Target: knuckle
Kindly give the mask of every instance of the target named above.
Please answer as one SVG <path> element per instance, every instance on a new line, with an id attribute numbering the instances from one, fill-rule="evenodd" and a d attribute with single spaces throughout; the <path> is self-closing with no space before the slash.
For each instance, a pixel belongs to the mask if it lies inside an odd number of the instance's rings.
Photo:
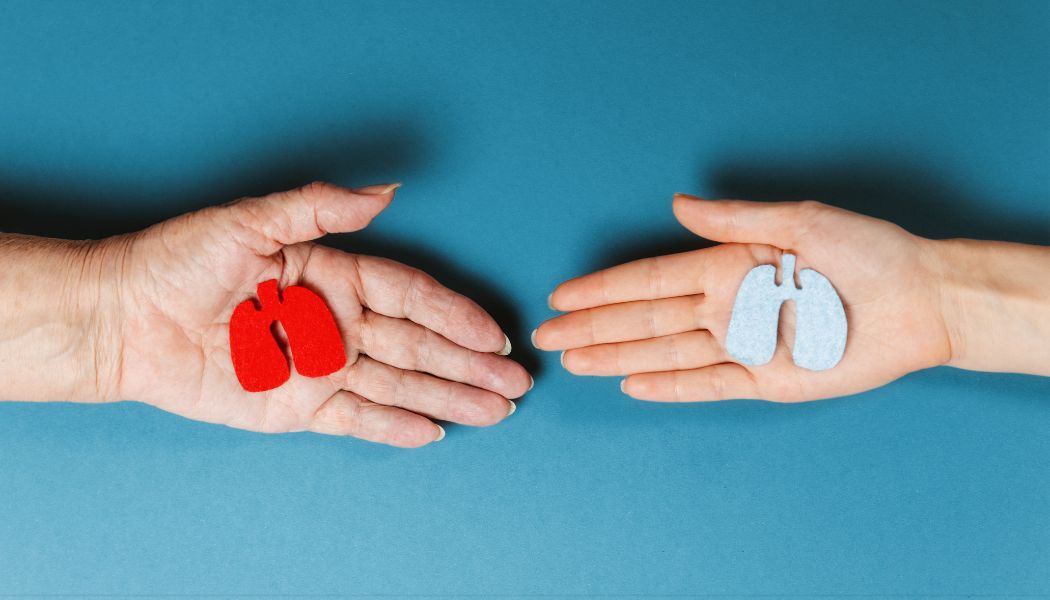
<path id="1" fill-rule="evenodd" d="M 297 191 L 304 196 L 317 196 L 331 191 L 335 186 L 325 181 L 315 180 L 299 188 Z"/>
<path id="2" fill-rule="evenodd" d="M 816 200 L 805 200 L 797 203 L 797 209 L 800 217 L 808 218 L 812 218 L 822 213 L 828 206 Z"/>
<path id="3" fill-rule="evenodd" d="M 721 400 L 726 399 L 727 389 L 727 383 L 724 373 L 719 370 L 715 369 L 711 374 L 709 378 L 709 384 L 711 391 L 712 398 L 716 400 Z"/>
<path id="4" fill-rule="evenodd" d="M 359 430 L 361 407 L 355 402 L 329 402 L 321 406 L 315 416 L 315 420 L 324 423 L 326 429 L 339 433 L 348 434 L 353 434 Z"/>

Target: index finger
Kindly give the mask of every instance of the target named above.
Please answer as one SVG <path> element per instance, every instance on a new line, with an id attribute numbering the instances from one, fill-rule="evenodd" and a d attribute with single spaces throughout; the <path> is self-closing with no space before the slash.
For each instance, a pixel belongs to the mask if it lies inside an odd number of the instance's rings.
<path id="1" fill-rule="evenodd" d="M 572 311 L 610 304 L 699 294 L 703 292 L 700 280 L 705 267 L 705 255 L 703 249 L 681 253 L 637 260 L 578 277 L 560 284 L 551 295 L 550 302 L 551 308 L 561 311 Z"/>
<path id="2" fill-rule="evenodd" d="M 427 328 L 463 347 L 480 352 L 495 352 L 504 355 L 510 353 L 510 342 L 499 326 L 489 314 L 472 300 L 447 288 L 422 271 L 391 260 L 370 256 L 357 255 L 352 257 L 357 263 L 364 304 L 376 312 L 393 318 L 406 318 Z"/>

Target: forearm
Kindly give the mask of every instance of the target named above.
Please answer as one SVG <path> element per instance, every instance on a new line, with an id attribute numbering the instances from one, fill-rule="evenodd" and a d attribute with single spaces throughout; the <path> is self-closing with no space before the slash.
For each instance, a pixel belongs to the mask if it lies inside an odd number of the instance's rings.
<path id="1" fill-rule="evenodd" d="M 117 272 L 110 263 L 112 255 L 101 242 L 72 241 L 4 234 L 0 238 L 0 400 L 20 400 L 39 401 L 62 400 L 93 402 L 114 399 L 119 369 L 119 302 L 110 275 Z"/>
<path id="2" fill-rule="evenodd" d="M 1050 247 L 997 242 L 966 240 L 945 240 L 934 242 L 938 250 L 942 306 L 952 345 L 951 366 L 976 370 L 1025 373 L 1050 376 Z"/>

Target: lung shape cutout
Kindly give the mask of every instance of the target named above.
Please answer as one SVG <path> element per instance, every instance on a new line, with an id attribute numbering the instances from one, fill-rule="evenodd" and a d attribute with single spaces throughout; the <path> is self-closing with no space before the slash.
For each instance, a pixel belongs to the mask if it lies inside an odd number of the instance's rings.
<path id="1" fill-rule="evenodd" d="M 780 308 L 785 301 L 793 300 L 796 312 L 795 342 L 792 352 L 793 361 L 797 366 L 816 371 L 829 369 L 837 365 L 843 355 L 847 338 L 847 325 L 845 313 L 841 300 L 827 278 L 812 269 L 801 269 L 799 276 L 802 289 L 796 288 L 794 279 L 795 255 L 785 253 L 781 260 L 781 285 L 775 283 L 776 266 L 764 265 L 753 268 L 744 278 L 737 292 L 726 338 L 726 349 L 737 361 L 747 365 L 760 365 L 768 363 L 775 353 L 778 331 Z"/>
<path id="2" fill-rule="evenodd" d="M 328 375 L 342 368 L 346 361 L 343 343 L 332 314 L 321 298 L 308 289 L 300 286 L 290 286 L 284 289 L 283 299 L 279 297 L 277 280 L 269 280 L 259 284 L 257 288 L 260 308 L 250 299 L 239 304 L 235 309 L 230 321 L 230 350 L 235 373 L 244 390 L 255 392 L 276 388 L 289 379 L 290 372 L 286 357 L 273 336 L 272 325 L 279 321 L 287 335 L 293 362 L 298 373 L 309 378 Z"/>

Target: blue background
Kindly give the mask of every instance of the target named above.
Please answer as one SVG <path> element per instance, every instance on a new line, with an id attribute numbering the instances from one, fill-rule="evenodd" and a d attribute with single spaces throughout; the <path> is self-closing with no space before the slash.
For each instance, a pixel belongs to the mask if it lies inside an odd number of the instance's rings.
<path id="1" fill-rule="evenodd" d="M 529 331 L 547 316 L 546 295 L 565 278 L 625 260 L 702 246 L 673 221 L 669 199 L 674 190 L 755 198 L 814 198 L 893 220 L 920 234 L 1050 243 L 1050 5 L 1046 2 L 724 2 L 438 2 L 0 3 L 0 213 L 4 230 L 83 238 L 129 231 L 197 207 L 322 179 L 348 184 L 405 181 L 394 205 L 364 234 L 330 238 L 335 247 L 387 255 L 420 267 L 483 303 L 512 334 L 517 356 L 538 380 L 513 417 L 491 430 L 451 427 L 446 441 L 415 452 L 311 434 L 269 436 L 195 423 L 134 403 L 101 406 L 0 403 L 0 594 L 413 594 L 455 595 L 1050 594 L 1050 379 L 935 369 L 859 396 L 793 406 L 750 402 L 673 406 L 638 403 L 618 393 L 618 380 L 573 378 L 527 344 Z"/>

